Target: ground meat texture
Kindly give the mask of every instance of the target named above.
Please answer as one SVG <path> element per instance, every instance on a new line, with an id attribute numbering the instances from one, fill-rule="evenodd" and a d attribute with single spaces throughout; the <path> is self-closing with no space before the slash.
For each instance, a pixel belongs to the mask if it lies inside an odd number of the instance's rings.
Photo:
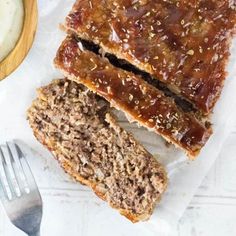
<path id="1" fill-rule="evenodd" d="M 64 169 L 72 176 L 79 181 L 91 187 L 99 197 L 106 201 L 114 208 L 118 209 L 121 213 L 134 222 L 148 219 L 153 211 L 156 204 L 165 190 L 167 185 L 167 179 L 165 170 L 150 153 L 149 153 L 128 133 L 119 126 L 111 112 L 110 108 L 107 102 L 90 91 L 83 86 L 73 82 L 64 79 L 54 81 L 49 85 L 38 90 L 38 97 L 33 103 L 28 112 L 28 119 L 31 127 L 37 139 L 51 150 L 54 155 Z"/>

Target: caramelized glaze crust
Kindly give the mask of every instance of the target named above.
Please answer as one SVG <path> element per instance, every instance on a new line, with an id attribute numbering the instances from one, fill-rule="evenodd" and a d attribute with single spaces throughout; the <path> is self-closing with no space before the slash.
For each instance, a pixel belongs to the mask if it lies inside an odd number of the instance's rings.
<path id="1" fill-rule="evenodd" d="M 176 93 L 193 103 L 195 107 L 207 114 L 211 111 L 222 89 L 226 74 L 225 69 L 225 65 L 229 55 L 229 40 L 235 28 L 236 18 L 236 0 L 77 0 L 71 12 L 68 16 L 65 25 L 67 29 L 72 30 L 82 38 L 93 41 L 101 46 L 106 51 L 114 54 L 119 58 L 125 59 L 139 68 L 151 74 L 156 78 L 166 83 L 169 88 Z"/>
<path id="2" fill-rule="evenodd" d="M 160 91 L 147 83 L 140 77 L 131 73 L 115 67 L 110 64 L 108 60 L 82 48 L 75 38 L 69 35 L 59 48 L 55 61 L 55 65 L 70 79 L 85 85 L 90 89 L 106 99 L 115 107 L 123 111 L 135 121 L 161 135 L 168 140 L 185 150 L 190 157 L 195 157 L 209 138 L 211 131 L 198 122 L 194 117 L 189 114 L 182 112 L 176 105 L 172 99 L 167 97 Z"/>

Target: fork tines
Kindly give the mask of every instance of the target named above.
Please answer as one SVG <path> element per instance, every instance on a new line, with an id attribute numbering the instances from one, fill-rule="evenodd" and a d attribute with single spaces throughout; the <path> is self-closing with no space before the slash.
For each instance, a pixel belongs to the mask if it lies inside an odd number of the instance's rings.
<path id="1" fill-rule="evenodd" d="M 0 195 L 4 200 L 11 200 L 22 195 L 29 193 L 31 188 L 36 187 L 37 189 L 35 181 L 25 157 L 19 146 L 15 143 L 8 143 L 7 141 L 6 145 L 1 145 L 0 148 L 0 188 L 1 186 Z"/>

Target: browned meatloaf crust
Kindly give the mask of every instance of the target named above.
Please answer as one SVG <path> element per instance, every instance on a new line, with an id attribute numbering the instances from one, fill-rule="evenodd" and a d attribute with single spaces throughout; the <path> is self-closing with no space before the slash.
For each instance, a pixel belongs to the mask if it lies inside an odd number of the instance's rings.
<path id="1" fill-rule="evenodd" d="M 107 52 L 114 54 L 119 58 L 125 59 L 139 68 L 151 74 L 156 78 L 167 84 L 170 89 L 188 100 L 205 113 L 209 113 L 212 109 L 218 98 L 222 89 L 226 74 L 225 65 L 229 56 L 229 43 L 235 29 L 236 21 L 236 0 L 230 0 L 126 0 L 77 0 L 72 10 L 66 19 L 65 28 L 71 30 L 84 39 L 90 40 L 99 45 Z"/>
<path id="2" fill-rule="evenodd" d="M 140 77 L 130 72 L 125 71 L 116 67 L 112 66 L 106 58 L 102 58 L 92 52 L 82 49 L 75 38 L 68 36 L 59 49 L 55 61 L 55 65 L 63 72 L 66 77 L 79 83 L 82 83 L 90 89 L 106 99 L 115 107 L 121 110 L 135 121 L 139 122 L 141 125 L 162 135 L 166 140 L 171 142 L 185 150 L 191 159 L 197 155 L 208 139 L 211 134 L 211 129 L 207 128 L 202 124 L 193 116 L 184 112 L 178 108 L 172 99 L 167 97 L 160 91 L 147 83 Z"/>
<path id="3" fill-rule="evenodd" d="M 160 201 L 161 196 L 165 190 L 167 185 L 167 177 L 164 169 L 151 154 L 146 151 L 133 137 L 119 126 L 113 116 L 111 115 L 109 106 L 107 102 L 93 93 L 83 86 L 65 79 L 63 80 L 55 80 L 49 85 L 38 90 L 38 97 L 33 103 L 28 112 L 28 116 L 29 122 L 37 139 L 51 150 L 62 167 L 67 172 L 77 180 L 91 187 L 98 196 L 109 203 L 113 207 L 132 221 L 135 222 L 148 219 L 152 213 L 156 204 Z"/>

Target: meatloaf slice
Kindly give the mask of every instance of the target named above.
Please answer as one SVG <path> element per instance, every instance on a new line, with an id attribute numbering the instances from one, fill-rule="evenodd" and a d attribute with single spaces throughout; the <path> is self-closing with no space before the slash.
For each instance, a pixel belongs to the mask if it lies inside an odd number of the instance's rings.
<path id="1" fill-rule="evenodd" d="M 164 95 L 164 93 L 146 82 L 139 76 L 111 65 L 108 60 L 97 55 L 92 52 L 83 49 L 74 36 L 68 36 L 59 48 L 55 61 L 56 67 L 60 69 L 68 79 L 74 80 L 78 83 L 82 83 L 90 89 L 106 99 L 116 108 L 122 110 L 127 116 L 141 125 L 163 136 L 166 140 L 171 142 L 185 151 L 190 158 L 195 158 L 208 139 L 211 134 L 211 130 L 199 122 L 195 117 L 190 114 L 184 113 L 175 103 L 173 99 Z"/>
<path id="2" fill-rule="evenodd" d="M 160 201 L 161 196 L 165 190 L 167 185 L 167 178 L 166 173 L 162 165 L 135 140 L 132 135 L 128 133 L 119 126 L 110 112 L 109 104 L 83 86 L 65 79 L 53 81 L 50 85 L 38 89 L 38 97 L 33 103 L 28 112 L 28 119 L 31 127 L 37 139 L 51 151 L 65 171 L 82 183 L 91 187 L 96 194 L 129 219 L 134 222 L 148 219 L 152 213 L 156 204 Z"/>

